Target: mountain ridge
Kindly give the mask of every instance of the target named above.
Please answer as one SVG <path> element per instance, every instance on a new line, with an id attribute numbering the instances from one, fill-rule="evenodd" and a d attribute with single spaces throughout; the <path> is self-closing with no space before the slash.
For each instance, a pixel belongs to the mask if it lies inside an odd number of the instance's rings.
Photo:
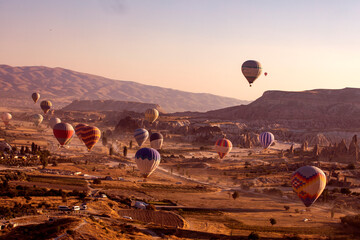
<path id="1" fill-rule="evenodd" d="M 158 104 L 167 112 L 185 111 L 205 111 L 222 108 L 228 106 L 234 106 L 240 104 L 249 102 L 232 98 L 219 96 L 207 93 L 193 93 L 169 88 L 165 88 L 137 83 L 132 81 L 116 80 L 103 77 L 87 73 L 83 73 L 59 67 L 51 68 L 43 66 L 28 66 L 14 67 L 7 65 L 0 65 L 0 93 L 2 97 L 14 98 L 14 96 L 26 97 L 33 92 L 38 91 L 41 95 L 41 100 L 48 99 L 55 99 L 56 104 L 53 107 L 63 107 L 69 104 L 74 100 L 113 100 L 139 102 Z"/>

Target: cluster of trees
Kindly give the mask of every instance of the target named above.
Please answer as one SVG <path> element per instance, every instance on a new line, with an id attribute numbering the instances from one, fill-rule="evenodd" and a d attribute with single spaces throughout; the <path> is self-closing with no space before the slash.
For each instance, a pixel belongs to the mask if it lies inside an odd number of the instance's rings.
<path id="1" fill-rule="evenodd" d="M 19 217 L 25 215 L 30 215 L 37 214 L 37 211 L 35 207 L 34 207 L 29 204 L 23 204 L 15 202 L 14 208 L 13 206 L 12 208 L 8 207 L 0 206 L 0 216 L 1 216 L 6 219 L 11 218 Z"/>
<path id="2" fill-rule="evenodd" d="M 360 227 L 360 214 L 356 214 L 358 215 L 350 215 L 343 217 L 339 218 L 341 219 L 341 223 L 345 225 L 349 225 L 351 226 L 359 229 Z"/>

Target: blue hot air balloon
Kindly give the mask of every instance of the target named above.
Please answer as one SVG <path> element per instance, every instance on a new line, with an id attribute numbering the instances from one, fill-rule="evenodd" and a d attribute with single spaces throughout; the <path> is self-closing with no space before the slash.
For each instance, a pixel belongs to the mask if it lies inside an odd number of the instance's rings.
<path id="1" fill-rule="evenodd" d="M 140 148 L 145 141 L 146 141 L 149 136 L 149 132 L 146 129 L 142 128 L 138 128 L 140 129 L 136 129 L 134 133 L 135 140 L 136 140 L 139 146 Z"/>
<path id="2" fill-rule="evenodd" d="M 273 143 L 275 139 L 274 136 L 271 132 L 264 132 L 259 135 L 259 140 L 263 148 L 266 149 Z"/>
<path id="3" fill-rule="evenodd" d="M 139 170 L 143 177 L 146 178 L 152 174 L 158 166 L 160 163 L 161 158 L 160 153 L 156 150 L 152 148 L 142 148 L 136 152 L 135 156 L 135 160 Z"/>

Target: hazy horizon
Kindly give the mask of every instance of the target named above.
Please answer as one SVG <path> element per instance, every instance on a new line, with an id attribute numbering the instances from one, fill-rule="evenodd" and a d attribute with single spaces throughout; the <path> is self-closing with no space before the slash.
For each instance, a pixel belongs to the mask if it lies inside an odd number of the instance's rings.
<path id="1" fill-rule="evenodd" d="M 357 64 L 360 59 L 360 49 L 358 42 L 360 33 L 356 30 L 360 21 L 360 2 L 354 1 L 339 2 L 335 1 L 306 1 L 298 2 L 278 1 L 274 3 L 267 1 L 244 2 L 240 1 L 137 1 L 63 1 L 59 2 L 40 0 L 32 1 L 16 0 L 14 1 L 0 1 L 0 17 L 3 34 L 0 40 L 0 63 L 13 66 L 36 66 L 59 67 L 118 80 L 130 81 L 189 92 L 205 93 L 251 101 L 255 100 L 268 90 L 300 91 L 314 89 L 338 89 L 348 87 L 360 87 L 357 77 Z M 251 89 L 241 72 L 241 64 L 248 59 L 258 60 L 268 76 L 261 75 Z"/>

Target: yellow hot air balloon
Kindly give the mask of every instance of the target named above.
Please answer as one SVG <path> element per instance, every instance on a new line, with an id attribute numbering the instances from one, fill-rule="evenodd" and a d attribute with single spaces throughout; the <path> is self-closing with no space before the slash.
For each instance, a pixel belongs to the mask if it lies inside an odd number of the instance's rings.
<path id="1" fill-rule="evenodd" d="M 1 118 L 5 125 L 6 126 L 10 125 L 9 124 L 9 122 L 12 118 L 12 115 L 9 113 L 2 113 Z"/>
<path id="2" fill-rule="evenodd" d="M 145 118 L 148 122 L 152 123 L 155 122 L 159 115 L 159 113 L 157 109 L 153 108 L 151 109 L 147 109 L 145 112 Z"/>

